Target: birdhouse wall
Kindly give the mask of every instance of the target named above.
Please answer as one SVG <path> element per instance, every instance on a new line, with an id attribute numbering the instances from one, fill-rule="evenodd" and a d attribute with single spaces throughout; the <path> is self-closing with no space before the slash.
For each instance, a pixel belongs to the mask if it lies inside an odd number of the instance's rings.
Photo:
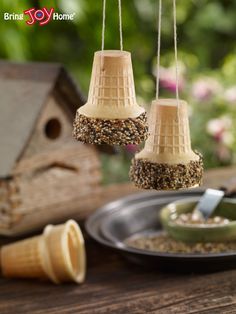
<path id="1" fill-rule="evenodd" d="M 64 144 L 63 149 L 55 149 L 54 151 L 38 153 L 29 158 L 22 159 L 18 164 L 14 171 L 14 176 L 8 183 L 15 187 L 15 194 L 13 199 L 17 200 L 16 204 L 12 203 L 12 198 L 10 198 L 9 187 L 6 196 L 6 202 L 8 206 L 4 218 L 6 222 L 1 228 L 13 228 L 26 219 L 28 229 L 30 224 L 39 226 L 49 222 L 60 221 L 60 218 L 69 218 L 68 213 L 80 216 L 80 212 L 85 212 L 90 206 L 89 201 L 94 195 L 98 196 L 100 191 L 101 174 L 100 167 L 100 161 L 95 149 L 90 146 L 71 142 L 73 143 Z M 26 217 L 38 212 L 41 213 L 41 217 L 36 215 L 37 221 L 31 221 Z"/>
<path id="2" fill-rule="evenodd" d="M 11 223 L 11 216 L 14 211 L 21 206 L 19 190 L 16 178 L 12 179 L 0 180 L 0 228 L 6 229 L 10 227 Z M 17 212 L 15 215 L 15 222 L 17 219 Z"/>
<path id="3" fill-rule="evenodd" d="M 45 207 L 61 203 L 65 203 L 76 197 L 81 196 L 79 197 L 87 196 L 98 188 L 99 188 L 101 179 L 100 162 L 96 153 L 90 146 L 77 145 L 73 143 L 74 144 L 65 144 L 63 150 L 58 149 L 49 154 L 45 152 L 26 160 L 22 160 L 15 171 L 16 175 L 20 174 L 21 179 L 19 183 L 19 187 L 22 201 L 21 211 L 26 211 L 28 212 L 36 209 L 39 207 Z"/>
<path id="4" fill-rule="evenodd" d="M 62 98 L 54 92 L 49 97 L 45 105 L 44 106 L 40 116 L 31 135 L 30 140 L 26 147 L 21 159 L 30 157 L 41 152 L 54 150 L 55 148 L 61 146 L 62 150 L 63 148 L 62 144 L 66 141 L 72 142 L 73 140 L 71 136 L 72 132 L 72 124 L 73 118 L 72 113 L 68 110 L 64 99 Z"/>

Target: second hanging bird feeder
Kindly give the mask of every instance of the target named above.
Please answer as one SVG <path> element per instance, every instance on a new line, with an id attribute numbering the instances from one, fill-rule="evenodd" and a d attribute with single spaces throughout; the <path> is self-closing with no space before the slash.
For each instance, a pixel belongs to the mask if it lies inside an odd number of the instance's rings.
<path id="1" fill-rule="evenodd" d="M 130 172 L 130 177 L 137 187 L 146 189 L 167 190 L 173 190 L 196 187 L 200 185 L 202 181 L 203 169 L 203 165 L 202 156 L 198 153 L 192 150 L 191 145 L 189 125 L 187 103 L 179 99 L 178 88 L 178 72 L 177 49 L 176 14 L 176 5 L 175 0 L 173 0 L 174 24 L 175 62 L 176 60 L 176 99 L 158 99 L 159 86 L 160 50 L 161 16 L 162 0 L 159 0 L 159 19 L 158 36 L 157 81 L 157 90 L 156 100 L 152 101 L 149 120 L 149 136 L 142 151 L 135 155 L 132 161 Z"/>
<path id="2" fill-rule="evenodd" d="M 165 190 L 195 187 L 201 184 L 203 169 L 203 164 L 201 155 L 192 150 L 191 145 L 187 106 L 187 102 L 179 100 L 179 104 L 177 106 L 176 99 L 160 99 L 153 102 L 151 107 L 149 123 L 149 130 L 150 134 L 142 151 L 138 153 L 132 161 L 130 172 L 130 177 L 139 188 L 150 189 Z"/>
<path id="3" fill-rule="evenodd" d="M 123 145 L 134 144 L 138 144 L 144 141 L 147 137 L 147 118 L 145 109 L 139 106 L 136 101 L 131 55 L 129 52 L 123 51 L 121 8 L 121 1 L 118 0 L 119 5 L 120 29 L 120 42 L 121 50 L 104 50 L 105 15 L 106 1 L 104 0 L 103 15 L 102 50 L 95 53 L 94 58 L 93 67 L 87 103 L 77 110 L 76 118 L 75 118 L 73 135 L 76 139 L 85 143 L 96 144 Z"/>

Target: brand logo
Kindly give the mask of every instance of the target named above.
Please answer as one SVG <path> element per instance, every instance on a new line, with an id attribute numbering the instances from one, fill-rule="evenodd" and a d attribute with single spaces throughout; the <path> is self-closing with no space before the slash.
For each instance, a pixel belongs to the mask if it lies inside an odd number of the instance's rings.
<path id="1" fill-rule="evenodd" d="M 36 23 L 37 22 L 39 22 L 39 25 L 42 26 L 46 24 L 51 20 L 53 16 L 54 8 L 48 9 L 45 7 L 41 8 L 43 9 L 38 9 L 32 8 L 24 11 L 24 14 L 29 16 L 29 19 L 25 22 L 29 25 L 32 25 Z"/>
<path id="2" fill-rule="evenodd" d="M 41 26 L 48 24 L 51 20 L 70 21 L 74 20 L 75 16 L 75 13 L 65 14 L 67 13 L 56 13 L 54 8 L 49 9 L 45 7 L 44 7 L 40 9 L 35 8 L 31 8 L 26 10 L 22 13 L 11 13 L 7 12 L 3 13 L 3 17 L 5 21 L 14 20 L 25 20 L 25 16 L 28 19 L 25 21 L 27 25 L 31 26 L 37 23 Z"/>

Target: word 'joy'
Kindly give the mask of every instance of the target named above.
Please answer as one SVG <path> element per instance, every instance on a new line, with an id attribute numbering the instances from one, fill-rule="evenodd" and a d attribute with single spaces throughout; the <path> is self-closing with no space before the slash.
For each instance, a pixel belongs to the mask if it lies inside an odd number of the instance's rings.
<path id="1" fill-rule="evenodd" d="M 24 11 L 24 14 L 29 15 L 29 20 L 25 21 L 28 25 L 32 25 L 36 23 L 37 20 L 41 26 L 47 24 L 51 20 L 53 12 L 54 12 L 54 8 L 48 9 L 44 7 L 45 8 L 35 10 L 35 8 L 32 8 Z"/>

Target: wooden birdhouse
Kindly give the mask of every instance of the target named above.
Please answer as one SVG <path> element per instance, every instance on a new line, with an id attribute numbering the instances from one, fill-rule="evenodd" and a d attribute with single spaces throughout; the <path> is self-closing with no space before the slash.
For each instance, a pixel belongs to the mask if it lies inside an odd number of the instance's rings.
<path id="1" fill-rule="evenodd" d="M 58 222 L 71 217 L 79 217 L 83 215 L 83 211 L 88 210 L 91 198 L 97 197 L 101 181 L 100 163 L 96 147 L 76 142 L 72 137 L 72 129 L 73 119 L 77 109 L 84 104 L 84 100 L 74 82 L 64 68 L 58 64 L 34 63 L 18 64 L 1 61 L 0 66 L 0 234 L 14 235 L 30 231 L 41 227 L 50 222 Z"/>

